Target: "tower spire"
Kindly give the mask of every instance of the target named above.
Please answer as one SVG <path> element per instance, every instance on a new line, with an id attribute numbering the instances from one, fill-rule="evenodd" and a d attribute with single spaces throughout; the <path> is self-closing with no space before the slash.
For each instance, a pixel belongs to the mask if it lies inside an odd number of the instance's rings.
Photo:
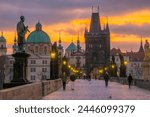
<path id="1" fill-rule="evenodd" d="M 107 18 L 106 29 L 106 30 L 109 34 L 110 32 L 108 21 L 108 15 Z"/>
<path id="2" fill-rule="evenodd" d="M 81 48 L 80 45 L 79 35 L 79 32 L 78 32 L 77 45 L 78 52 Z"/>
<path id="3" fill-rule="evenodd" d="M 92 12 L 91 20 L 90 27 L 90 31 L 88 32 L 93 33 L 100 33 L 101 29 L 100 20 L 99 12 L 95 11 L 97 12 L 93 11 L 95 12 Z M 93 10 L 93 5 L 92 8 Z M 99 7 L 98 8 L 99 10 Z"/>
<path id="4" fill-rule="evenodd" d="M 144 50 L 142 40 L 142 35 L 141 37 L 141 42 L 139 50 L 139 52 L 144 52 Z"/>
<path id="5" fill-rule="evenodd" d="M 3 32 L 2 30 L 1 35 L 3 38 Z"/>
<path id="6" fill-rule="evenodd" d="M 98 14 L 99 12 L 99 4 L 98 6 Z"/>
<path id="7" fill-rule="evenodd" d="M 61 46 L 61 32 L 59 32 L 59 46 Z"/>

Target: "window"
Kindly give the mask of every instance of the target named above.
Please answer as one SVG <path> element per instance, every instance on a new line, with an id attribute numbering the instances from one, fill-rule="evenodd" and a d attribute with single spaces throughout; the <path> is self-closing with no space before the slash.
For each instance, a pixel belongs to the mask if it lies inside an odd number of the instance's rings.
<path id="1" fill-rule="evenodd" d="M 44 50 L 45 55 L 47 52 L 47 47 L 45 45 Z"/>
<path id="2" fill-rule="evenodd" d="M 42 68 L 42 72 L 47 72 L 47 68 Z"/>
<path id="3" fill-rule="evenodd" d="M 2 50 L 4 46 L 2 44 L 1 46 Z"/>
<path id="4" fill-rule="evenodd" d="M 36 68 L 31 68 L 30 71 L 32 72 L 36 72 Z"/>
<path id="5" fill-rule="evenodd" d="M 35 51 L 37 54 L 38 50 L 38 46 L 36 46 Z"/>
<path id="6" fill-rule="evenodd" d="M 13 68 L 10 68 L 10 72 L 13 72 Z"/>
<path id="7" fill-rule="evenodd" d="M 31 80 L 35 80 L 35 76 L 33 75 L 31 75 Z"/>
<path id="8" fill-rule="evenodd" d="M 31 60 L 31 64 L 36 64 L 36 60 Z"/>
<path id="9" fill-rule="evenodd" d="M 42 75 L 42 77 L 43 80 L 48 78 L 47 77 L 46 75 Z"/>
<path id="10" fill-rule="evenodd" d="M 13 62 L 14 61 L 10 60 L 10 64 L 13 64 Z"/>
<path id="11" fill-rule="evenodd" d="M 47 64 L 47 60 L 43 60 L 42 63 L 43 64 Z"/>

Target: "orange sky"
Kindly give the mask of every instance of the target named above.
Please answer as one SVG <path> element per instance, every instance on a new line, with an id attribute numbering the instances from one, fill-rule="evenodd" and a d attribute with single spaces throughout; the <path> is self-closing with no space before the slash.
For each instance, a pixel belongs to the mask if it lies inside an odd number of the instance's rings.
<path id="1" fill-rule="evenodd" d="M 138 28 L 142 28 L 142 26 L 146 24 L 150 24 L 150 14 L 148 9 L 144 9 L 146 10 L 142 10 L 128 13 L 116 16 L 110 16 L 109 18 L 109 22 L 111 33 L 111 44 L 116 43 L 116 44 L 121 42 L 124 43 L 138 43 L 138 46 L 141 39 L 141 37 L 137 35 L 133 34 L 126 34 L 114 33 L 111 29 L 111 27 L 116 26 L 121 26 L 132 25 L 140 27 Z M 76 43 L 78 31 L 80 34 L 80 41 L 83 42 L 84 42 L 84 30 L 85 26 L 88 26 L 89 29 L 90 20 L 90 16 L 89 15 L 89 19 L 75 19 L 68 22 L 62 22 L 57 24 L 49 25 L 43 25 L 43 30 L 48 33 L 50 37 L 52 42 L 57 41 L 58 41 L 59 33 L 60 31 L 63 44 L 64 43 L 69 43 L 73 40 Z M 15 32 L 13 31 L 6 31 L 5 30 L 4 35 L 7 40 L 7 44 L 12 44 L 14 39 Z M 103 17 L 102 15 L 101 20 L 102 28 L 107 21 L 106 17 Z M 30 31 L 32 31 L 36 28 L 34 27 L 30 27 Z M 143 38 L 146 39 L 150 40 L 150 37 Z M 42 20 L 41 23 L 42 25 Z M 33 25 L 35 25 L 34 23 Z"/>

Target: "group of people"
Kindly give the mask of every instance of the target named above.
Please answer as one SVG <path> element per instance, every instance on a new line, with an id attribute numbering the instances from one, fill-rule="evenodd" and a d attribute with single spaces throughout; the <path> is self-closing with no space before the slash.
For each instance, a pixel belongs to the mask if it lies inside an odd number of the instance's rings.
<path id="1" fill-rule="evenodd" d="M 66 90 L 66 86 L 67 82 L 70 78 L 71 84 L 71 89 L 74 90 L 74 83 L 76 79 L 76 76 L 73 74 L 71 74 L 69 79 L 67 77 L 66 73 L 64 72 L 62 76 L 62 78 L 63 90 Z M 108 82 L 110 78 L 109 74 L 108 73 L 107 71 L 104 75 L 105 85 L 107 88 L 108 86 Z M 127 78 L 129 88 L 131 88 L 131 86 L 133 79 L 130 73 L 129 76 Z M 89 82 L 91 80 L 91 76 L 89 74 L 88 78 Z"/>
<path id="2" fill-rule="evenodd" d="M 66 90 L 66 86 L 68 79 L 66 73 L 64 71 L 62 78 L 63 90 Z M 70 77 L 71 85 L 71 89 L 74 90 L 74 83 L 76 79 L 76 76 L 73 74 L 71 74 Z"/>
<path id="3" fill-rule="evenodd" d="M 108 82 L 110 78 L 108 72 L 106 72 L 104 76 L 105 84 L 106 87 L 108 87 Z M 131 88 L 131 86 L 133 79 L 130 73 L 129 76 L 127 78 L 129 88 Z"/>

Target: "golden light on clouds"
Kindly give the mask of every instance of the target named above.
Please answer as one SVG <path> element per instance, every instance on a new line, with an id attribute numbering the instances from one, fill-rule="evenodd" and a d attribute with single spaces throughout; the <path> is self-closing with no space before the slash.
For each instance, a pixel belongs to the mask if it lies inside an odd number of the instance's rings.
<path id="1" fill-rule="evenodd" d="M 61 36 L 63 44 L 64 43 L 68 43 L 72 41 L 72 39 L 75 43 L 78 37 L 78 31 L 80 34 L 80 40 L 83 44 L 84 40 L 84 30 L 86 25 L 89 29 L 90 21 L 90 15 L 89 18 L 85 19 L 75 19 L 71 21 L 67 22 L 62 22 L 57 24 L 49 25 L 43 25 L 41 21 L 41 23 L 43 26 L 43 31 L 45 31 L 50 37 L 52 42 L 57 41 L 58 41 L 59 37 L 59 32 L 61 32 Z M 114 25 L 116 26 L 133 24 L 133 25 L 137 26 L 141 26 L 145 24 L 150 24 L 150 15 L 149 10 L 140 10 L 142 11 L 138 11 L 124 14 L 116 16 L 111 16 L 109 17 L 109 21 L 110 27 Z M 112 43 L 123 42 L 140 42 L 140 37 L 134 34 L 121 34 L 113 33 L 112 29 L 111 31 L 111 41 Z M 5 30 L 4 35 L 7 40 L 8 44 L 13 43 L 15 32 L 11 31 L 6 31 Z M 101 19 L 102 27 L 102 29 L 105 23 L 106 25 L 107 19 L 107 18 L 102 16 Z M 35 30 L 35 27 L 31 27 L 30 30 L 31 31 Z M 150 37 L 147 37 L 147 39 L 150 39 Z M 36 22 L 35 23 L 36 25 Z"/>
<path id="2" fill-rule="evenodd" d="M 122 15 L 109 17 L 109 24 L 114 25 L 122 25 L 131 24 L 141 26 L 144 24 L 150 24 L 150 13 L 149 12 L 150 10 L 146 9 L 146 10 L 137 11 L 135 12 L 127 13 Z"/>

